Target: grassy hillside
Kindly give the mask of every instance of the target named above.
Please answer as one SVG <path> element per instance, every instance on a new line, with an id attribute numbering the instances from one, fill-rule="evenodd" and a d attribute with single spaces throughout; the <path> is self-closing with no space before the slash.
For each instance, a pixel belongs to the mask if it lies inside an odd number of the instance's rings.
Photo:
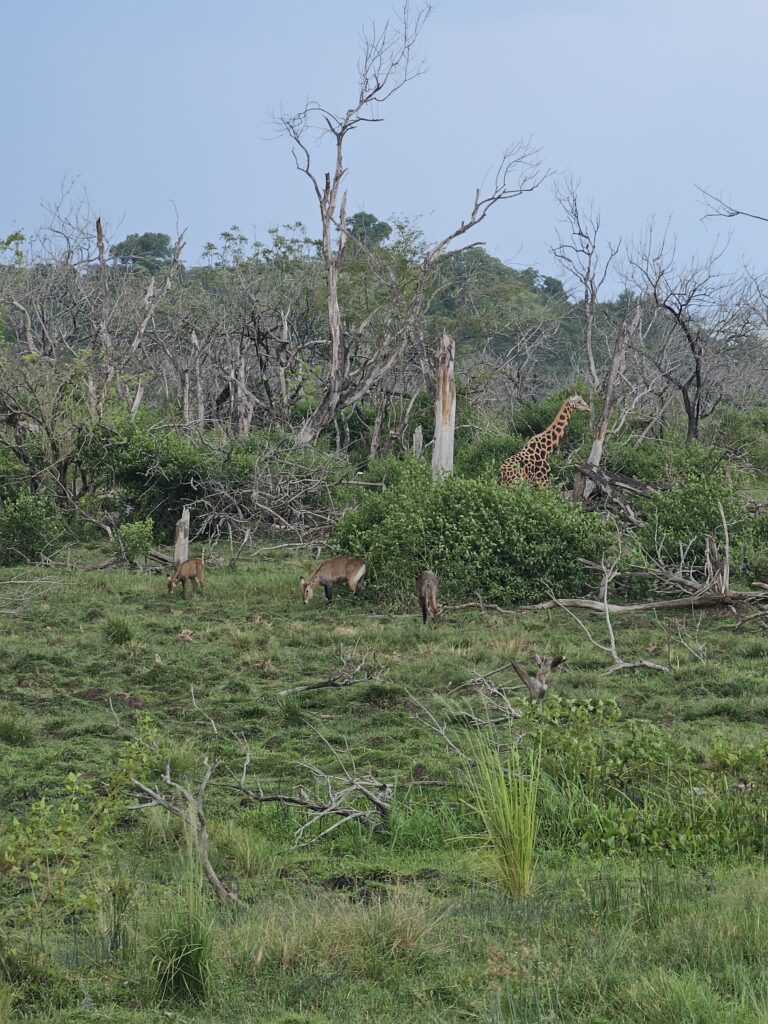
<path id="1" fill-rule="evenodd" d="M 209 572 L 206 597 L 168 598 L 162 577 L 121 572 L 50 573 L 51 588 L 0 630 L 0 846 L 1 946 L 0 1021 L 223 1021 L 305 1022 L 422 1021 L 755 1022 L 768 1020 L 768 919 L 760 910 L 765 891 L 768 639 L 754 623 L 736 632 L 727 614 L 616 620 L 617 641 L 624 657 L 645 657 L 672 666 L 668 673 L 637 671 L 604 675 L 608 661 L 564 613 L 490 614 L 454 611 L 433 631 L 413 616 L 391 616 L 340 588 L 330 607 L 320 595 L 302 607 L 297 579 L 310 563 L 286 558 Z M 463 712 L 480 707 L 458 684 L 533 653 L 567 655 L 540 713 L 527 709 L 515 732 L 541 738 L 540 828 L 533 894 L 506 896 L 497 879 L 465 786 L 463 759 L 423 721 L 426 706 L 463 750 L 478 736 Z M 135 810 L 121 803 L 107 834 L 88 839 L 100 802 L 117 792 L 122 764 L 154 785 L 169 761 L 174 778 L 198 785 L 206 756 L 220 762 L 205 798 L 213 864 L 247 906 L 226 909 L 194 875 L 180 822 L 161 809 Z M 396 786 L 389 827 L 377 832 L 350 821 L 315 843 L 300 845 L 295 833 L 308 817 L 300 808 L 251 803 L 235 788 L 247 745 L 250 785 L 285 794 L 301 783 L 314 792 L 311 767 L 368 774 Z M 203 999 L 158 1003 L 157 962 L 174 929 L 192 915 L 210 976 Z M 354 685 L 280 696 L 280 690 L 327 679 L 352 650 L 370 675 Z M 47 849 L 35 871 L 12 860 L 26 822 L 28 848 L 48 830 Z M 158 747 L 136 761 L 136 731 Z M 493 681 L 514 683 L 510 669 Z"/>

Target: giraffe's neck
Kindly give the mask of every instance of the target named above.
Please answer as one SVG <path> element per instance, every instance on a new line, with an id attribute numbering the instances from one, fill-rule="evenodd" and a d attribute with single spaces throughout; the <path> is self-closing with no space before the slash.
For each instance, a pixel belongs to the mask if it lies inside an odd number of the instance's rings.
<path id="1" fill-rule="evenodd" d="M 557 415 L 548 429 L 547 433 L 556 446 L 561 440 L 567 429 L 573 409 L 570 400 L 566 400 L 561 407 Z"/>

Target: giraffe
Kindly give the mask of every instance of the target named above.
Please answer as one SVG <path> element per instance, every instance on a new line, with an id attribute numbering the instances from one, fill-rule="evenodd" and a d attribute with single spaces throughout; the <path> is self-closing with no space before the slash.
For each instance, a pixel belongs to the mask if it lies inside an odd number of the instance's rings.
<path id="1" fill-rule="evenodd" d="M 550 469 L 549 456 L 557 448 L 565 433 L 573 410 L 591 411 L 589 405 L 580 395 L 573 395 L 564 402 L 552 423 L 543 431 L 531 438 L 517 454 L 505 460 L 499 468 L 497 476 L 500 485 L 507 487 L 515 481 L 524 480 L 535 486 L 545 486 L 548 481 Z"/>

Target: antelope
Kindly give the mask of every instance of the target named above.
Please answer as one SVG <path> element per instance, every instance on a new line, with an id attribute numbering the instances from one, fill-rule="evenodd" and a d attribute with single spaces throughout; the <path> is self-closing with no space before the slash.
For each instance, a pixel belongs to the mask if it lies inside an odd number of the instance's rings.
<path id="1" fill-rule="evenodd" d="M 425 570 L 416 578 L 416 593 L 422 612 L 423 621 L 425 625 L 429 622 L 435 623 L 440 615 L 440 609 L 438 603 L 439 584 L 438 579 L 433 571 Z"/>
<path id="2" fill-rule="evenodd" d="M 357 593 L 366 570 L 366 565 L 363 559 L 341 555 L 322 562 L 312 573 L 308 579 L 300 578 L 300 582 L 303 602 L 308 603 L 312 598 L 315 590 L 319 585 L 323 586 L 328 603 L 332 600 L 334 584 L 345 580 L 353 594 Z"/>
<path id="3" fill-rule="evenodd" d="M 184 599 L 186 599 L 187 582 L 191 582 L 193 591 L 199 588 L 202 594 L 204 590 L 205 566 L 203 558 L 191 558 L 180 564 L 173 575 L 167 578 L 168 594 L 172 593 L 175 588 L 181 581 Z"/>

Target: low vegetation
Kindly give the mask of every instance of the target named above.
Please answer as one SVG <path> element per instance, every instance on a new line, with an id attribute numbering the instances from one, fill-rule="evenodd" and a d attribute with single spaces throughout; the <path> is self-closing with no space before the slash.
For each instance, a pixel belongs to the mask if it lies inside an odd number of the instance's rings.
<path id="1" fill-rule="evenodd" d="M 2 698 L 2 992 L 8 1020 L 71 1021 L 81 1016 L 139 1024 L 155 1019 L 159 1007 L 183 1020 L 335 1021 L 488 1019 L 502 1021 L 761 1021 L 765 1008 L 760 905 L 766 889 L 766 752 L 762 722 L 768 713 L 762 629 L 751 624 L 736 632 L 728 615 L 638 615 L 616 623 L 617 640 L 628 652 L 648 652 L 671 667 L 667 675 L 642 670 L 605 676 L 608 662 L 565 613 L 448 612 L 437 628 L 423 628 L 414 597 L 408 616 L 380 612 L 370 593 L 354 598 L 346 591 L 303 607 L 297 579 L 312 561 L 282 553 L 210 572 L 207 593 L 184 602 L 168 597 L 163 576 L 120 569 L 62 575 L 63 584 L 9 622 L 0 640 L 8 682 Z M 248 749 L 246 789 L 265 796 L 300 795 L 299 785 L 323 802 L 323 773 L 369 775 L 392 787 L 391 813 L 383 829 L 348 820 L 319 840 L 329 818 L 296 835 L 310 815 L 303 805 L 246 799 L 238 784 Z M 207 759 L 218 766 L 204 796 L 212 864 L 243 905 L 223 906 L 201 875 L 182 822 L 159 806 L 137 811 L 132 779 L 157 787 L 165 770 L 196 793 Z M 541 650 L 567 656 L 538 706 L 509 691 L 523 718 L 492 726 L 473 680 Z M 278 696 L 293 681 L 333 678 L 341 654 L 355 645 L 375 662 L 349 684 Z M 115 646 L 116 623 L 130 624 L 134 640 Z M 519 683 L 510 669 L 489 678 L 506 687 Z"/>

